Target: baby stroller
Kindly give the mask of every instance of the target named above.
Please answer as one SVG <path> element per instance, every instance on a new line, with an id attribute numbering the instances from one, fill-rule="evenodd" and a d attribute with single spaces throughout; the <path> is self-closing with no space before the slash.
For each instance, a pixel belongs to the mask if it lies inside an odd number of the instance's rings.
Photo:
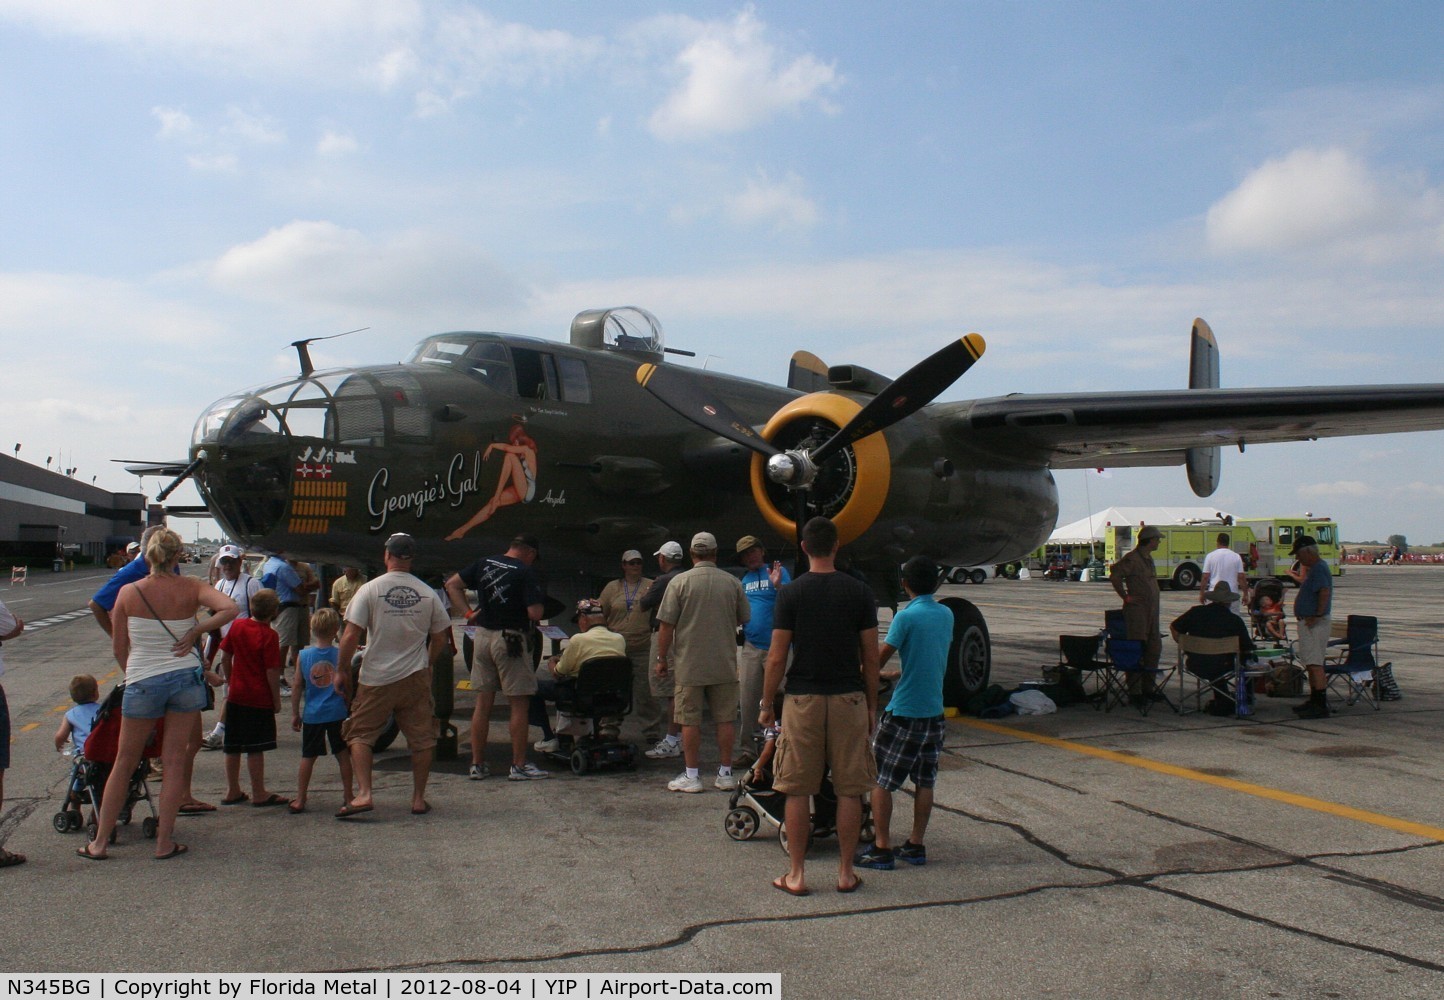
<path id="1" fill-rule="evenodd" d="M 785 823 L 785 807 L 787 796 L 772 789 L 772 761 L 777 735 L 770 730 L 761 754 L 752 769 L 741 774 L 737 788 L 728 798 L 728 811 L 724 818 L 724 829 L 731 839 L 741 841 L 753 839 L 763 822 L 778 833 L 779 843 L 785 854 L 789 848 Z M 833 835 L 836 831 L 837 798 L 829 777 L 825 775 L 818 794 L 812 797 L 811 822 L 808 842 L 809 848 L 815 840 Z M 860 843 L 871 843 L 875 837 L 869 801 L 863 798 Z"/>
<path id="2" fill-rule="evenodd" d="M 1253 587 L 1248 604 L 1248 609 L 1252 635 L 1256 642 L 1265 647 L 1288 646 L 1286 618 L 1282 614 L 1284 587 L 1282 582 L 1275 578 L 1263 578 Z M 1276 609 L 1273 614 L 1266 613 L 1260 605 L 1265 597 L 1273 602 Z"/>
<path id="3" fill-rule="evenodd" d="M 68 781 L 65 807 L 53 816 L 53 828 L 61 834 L 84 828 L 93 840 L 98 827 L 98 814 L 104 789 L 116 761 L 121 721 L 120 709 L 124 688 L 121 683 L 106 697 L 81 753 L 74 756 Z M 119 822 L 126 825 L 132 820 L 134 805 L 144 801 L 151 814 L 142 820 L 141 831 L 146 839 L 156 838 L 158 822 L 147 779 L 151 769 L 150 760 L 160 755 L 164 736 L 164 720 L 158 722 L 127 785 L 126 796 L 119 815 Z M 113 844 L 117 836 L 113 830 L 110 840 Z M 88 819 L 82 812 L 87 806 L 89 810 Z"/>

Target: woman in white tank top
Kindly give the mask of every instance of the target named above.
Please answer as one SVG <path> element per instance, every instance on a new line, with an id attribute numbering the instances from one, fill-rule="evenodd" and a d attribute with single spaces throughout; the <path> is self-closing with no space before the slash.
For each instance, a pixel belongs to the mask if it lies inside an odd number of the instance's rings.
<path id="1" fill-rule="evenodd" d="M 163 777 L 158 816 L 156 858 L 172 858 L 187 849 L 173 840 L 174 821 L 190 786 L 191 745 L 200 746 L 200 712 L 206 701 L 206 688 L 194 649 L 200 637 L 229 623 L 238 614 L 236 603 L 200 579 L 175 573 L 183 548 L 180 537 L 170 530 L 160 530 L 150 538 L 144 551 L 151 575 L 122 588 L 111 616 L 113 652 L 127 675 L 117 756 L 104 791 L 95 839 L 77 852 L 90 860 L 102 860 L 126 796 L 126 788 L 159 718 L 165 718 L 165 737 L 162 750 Z M 202 622 L 195 620 L 201 606 L 213 613 Z"/>

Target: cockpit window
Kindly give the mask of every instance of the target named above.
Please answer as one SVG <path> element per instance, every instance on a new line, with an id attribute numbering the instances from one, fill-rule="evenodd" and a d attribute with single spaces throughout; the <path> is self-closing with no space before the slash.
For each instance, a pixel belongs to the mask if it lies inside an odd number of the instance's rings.
<path id="1" fill-rule="evenodd" d="M 330 430 L 341 445 L 360 446 L 380 445 L 384 442 L 385 426 L 384 410 L 375 389 L 363 376 L 357 375 L 346 380 L 338 389 L 334 403 L 334 414 L 335 426 Z"/>
<path id="2" fill-rule="evenodd" d="M 496 391 L 509 395 L 514 393 L 511 365 L 504 346 L 498 343 L 489 341 L 479 341 L 472 345 L 465 355 L 464 362 L 465 370 Z"/>
<path id="3" fill-rule="evenodd" d="M 580 359 L 560 355 L 556 360 L 560 378 L 562 398 L 564 401 L 576 403 L 591 403 L 591 396 L 589 378 L 586 363 Z"/>

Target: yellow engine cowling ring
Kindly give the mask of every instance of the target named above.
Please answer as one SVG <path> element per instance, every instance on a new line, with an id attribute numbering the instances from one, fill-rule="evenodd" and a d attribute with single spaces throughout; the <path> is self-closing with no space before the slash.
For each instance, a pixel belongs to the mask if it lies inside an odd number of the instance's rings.
<path id="1" fill-rule="evenodd" d="M 856 465 L 856 484 L 842 509 L 833 518 L 839 532 L 840 543 L 845 545 L 855 540 L 870 528 L 882 511 L 889 492 L 891 473 L 890 453 L 883 433 L 875 433 L 851 445 Z M 761 436 L 769 441 L 783 428 L 801 418 L 822 418 L 841 428 L 862 409 L 861 404 L 845 396 L 824 392 L 806 395 L 791 401 L 776 412 L 762 430 Z M 797 528 L 790 512 L 779 511 L 767 493 L 766 457 L 754 453 L 751 468 L 751 486 L 755 503 L 770 527 L 785 538 L 796 538 Z"/>

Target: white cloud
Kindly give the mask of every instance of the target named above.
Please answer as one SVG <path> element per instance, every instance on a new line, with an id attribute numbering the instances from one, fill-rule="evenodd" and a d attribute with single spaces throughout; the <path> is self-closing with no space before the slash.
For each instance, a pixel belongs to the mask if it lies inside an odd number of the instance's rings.
<path id="1" fill-rule="evenodd" d="M 727 205 L 729 216 L 737 223 L 745 225 L 764 225 L 780 230 L 813 228 L 818 218 L 817 205 L 805 194 L 805 185 L 800 177 L 790 173 L 784 180 L 774 182 L 764 175 L 749 181 L 743 191 L 729 199 Z"/>
<path id="2" fill-rule="evenodd" d="M 239 170 L 239 161 L 236 155 L 227 153 L 195 154 L 187 157 L 186 162 L 193 169 L 199 172 L 212 173 L 233 173 Z"/>
<path id="3" fill-rule="evenodd" d="M 353 135 L 332 130 L 326 130 L 317 143 L 316 150 L 319 155 L 329 157 L 347 156 L 358 151 L 360 145 Z"/>
<path id="4" fill-rule="evenodd" d="M 277 144 L 285 141 L 285 133 L 271 116 L 250 112 L 232 105 L 226 112 L 226 123 L 222 130 L 224 135 L 252 144 Z"/>
<path id="5" fill-rule="evenodd" d="M 1437 257 L 1440 251 L 1441 195 L 1414 176 L 1392 175 L 1373 169 L 1359 157 L 1340 148 L 1298 149 L 1281 158 L 1266 161 L 1208 210 L 1205 226 L 1209 247 L 1217 254 L 1263 254 L 1304 251 L 1353 258 L 1407 257 L 1422 252 Z"/>
<path id="6" fill-rule="evenodd" d="M 1298 487 L 1298 496 L 1307 499 L 1324 499 L 1348 497 L 1360 498 L 1378 495 L 1378 490 L 1369 484 L 1355 480 L 1340 480 L 1338 481 L 1303 484 Z"/>
<path id="7" fill-rule="evenodd" d="M 152 108 L 151 114 L 160 122 L 159 137 L 164 138 L 187 135 L 194 129 L 194 121 L 182 110 L 157 106 Z"/>
<path id="8" fill-rule="evenodd" d="M 683 80 L 652 116 L 648 124 L 653 133 L 662 139 L 681 140 L 740 132 L 770 120 L 779 113 L 795 112 L 807 104 L 816 104 L 826 111 L 833 110 L 825 97 L 843 83 L 834 66 L 822 62 L 810 54 L 787 60 L 766 37 L 766 27 L 748 6 L 730 22 L 696 23 L 696 36 L 675 59 Z"/>
<path id="9" fill-rule="evenodd" d="M 409 317 L 450 315 L 452 323 L 458 315 L 514 309 L 523 296 L 518 284 L 493 261 L 475 248 L 434 232 L 411 231 L 378 240 L 327 221 L 293 221 L 252 242 L 230 248 L 214 263 L 210 278 L 218 288 L 250 299 L 295 308 L 306 307 L 333 315 L 350 316 L 383 314 Z"/>

